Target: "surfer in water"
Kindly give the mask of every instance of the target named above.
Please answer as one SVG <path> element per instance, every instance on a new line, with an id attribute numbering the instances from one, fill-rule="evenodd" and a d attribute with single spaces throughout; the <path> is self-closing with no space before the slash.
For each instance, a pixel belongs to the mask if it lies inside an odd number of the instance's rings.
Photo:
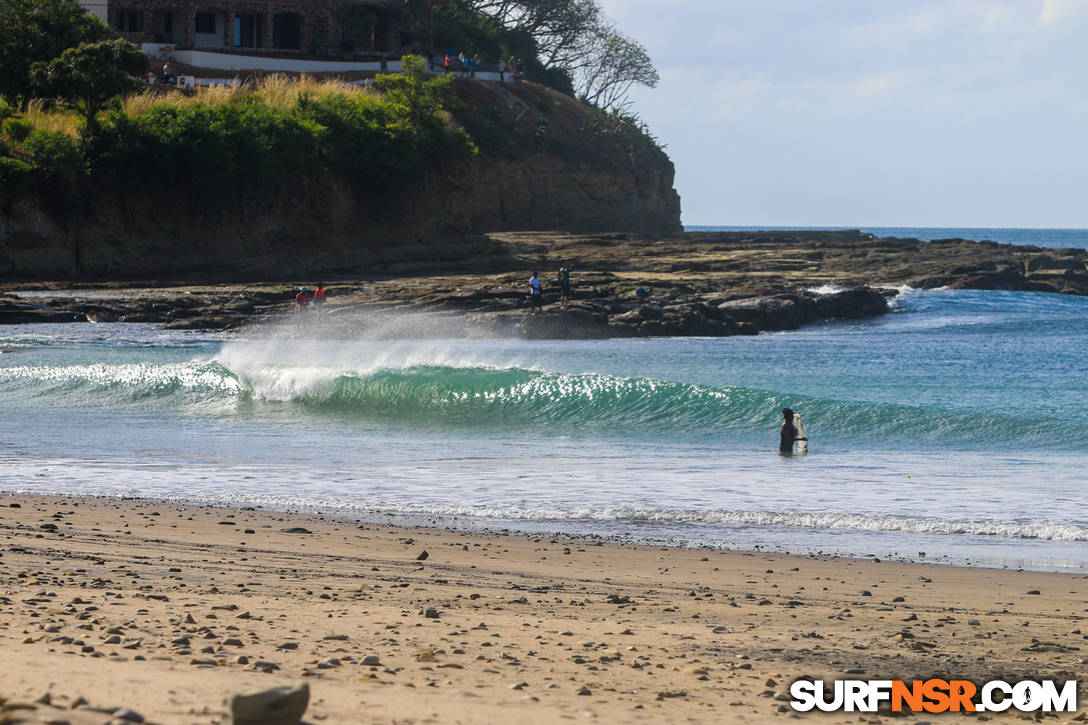
<path id="1" fill-rule="evenodd" d="M 798 453 L 807 453 L 807 438 L 805 434 L 804 425 L 799 414 L 788 408 L 783 408 L 783 422 L 780 433 L 780 452 L 793 454 L 794 443 L 798 441 Z"/>

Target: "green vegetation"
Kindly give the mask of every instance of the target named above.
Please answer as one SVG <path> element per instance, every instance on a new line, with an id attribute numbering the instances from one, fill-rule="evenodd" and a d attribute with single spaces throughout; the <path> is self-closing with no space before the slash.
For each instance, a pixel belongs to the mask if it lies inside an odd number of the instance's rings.
<path id="1" fill-rule="evenodd" d="M 19 159 L 0 157 L 0 201 L 4 198 L 5 193 L 14 196 L 27 191 L 34 168 L 28 163 Z"/>
<path id="2" fill-rule="evenodd" d="M 434 81 L 419 84 L 400 75 L 382 80 L 391 90 L 386 97 L 341 84 L 271 78 L 252 89 L 211 89 L 190 98 L 177 93 L 158 102 L 142 97 L 133 99 L 122 109 L 108 112 L 84 146 L 91 171 L 126 188 L 155 189 L 168 179 L 173 192 L 204 204 L 228 194 L 282 187 L 303 188 L 306 180 L 330 172 L 366 189 L 411 180 L 429 166 L 467 157 L 476 151 L 465 133 L 451 126 L 441 114 L 444 85 Z"/>
<path id="3" fill-rule="evenodd" d="M 0 113 L 0 201 L 25 191 L 35 178 L 67 180 L 70 184 L 91 176 L 97 184 L 159 192 L 167 184 L 171 193 L 204 205 L 229 196 L 280 187 L 304 190 L 307 180 L 331 173 L 361 188 L 388 186 L 417 177 L 429 166 L 472 155 L 477 151 L 466 134 L 452 123 L 447 111 L 453 100 L 451 79 L 426 80 L 424 59 L 406 57 L 404 74 L 379 77 L 376 92 L 334 82 L 324 83 L 275 77 L 245 89 L 203 89 L 193 94 L 145 92 L 125 99 L 143 88 L 136 77 L 147 71 L 147 57 L 123 40 L 106 41 L 107 29 L 73 0 L 1 0 L 0 15 Z"/>
<path id="4" fill-rule="evenodd" d="M 413 74 L 379 78 L 384 94 L 334 82 L 299 81 L 276 75 L 251 88 L 204 88 L 194 94 L 140 95 L 105 113 L 99 122 L 76 137 L 39 127 L 22 118 L 9 118 L 3 128 L 10 158 L 0 178 L 0 192 L 15 193 L 26 188 L 26 172 L 73 179 L 90 173 L 97 183 L 150 192 L 161 191 L 166 182 L 173 195 L 206 205 L 228 196 L 281 188 L 304 189 L 308 180 L 330 172 L 363 189 L 411 181 L 429 167 L 469 157 L 477 151 L 465 132 L 452 124 L 444 108 L 453 102 L 449 79 L 423 81 L 423 60 L 417 58 L 407 63 Z"/>
<path id="5" fill-rule="evenodd" d="M 166 194 L 205 206 L 274 189 L 306 194 L 309 182 L 330 174 L 361 190 L 384 189 L 419 178 L 428 169 L 476 154 L 475 137 L 491 156 L 511 158 L 528 153 L 546 153 L 569 159 L 629 163 L 662 151 L 637 118 L 625 113 L 627 92 L 633 83 L 654 84 L 657 76 L 642 47 L 620 35 L 604 20 L 597 0 L 452 0 L 437 7 L 435 33 L 437 46 L 483 56 L 485 64 L 512 58 L 524 62 L 528 77 L 611 112 L 589 120 L 576 110 L 554 115 L 561 102 L 582 107 L 573 100 L 519 88 L 510 89 L 523 107 L 514 118 L 481 88 L 459 87 L 464 103 L 457 101 L 452 77 L 429 78 L 423 57 L 405 56 L 400 74 L 379 75 L 371 88 L 274 76 L 244 88 L 203 88 L 192 92 L 145 88 L 138 79 L 148 68 L 147 58 L 124 40 L 106 40 L 108 29 L 73 0 L 0 0 L 0 202 L 24 192 L 39 178 L 75 185 L 92 178 L 94 186 Z M 344 13 L 352 17 L 360 37 L 374 30 L 369 9 L 352 0 L 345 0 Z M 407 28 L 426 17 L 427 0 L 409 0 L 397 8 Z"/>
<path id="6" fill-rule="evenodd" d="M 55 99 L 83 117 L 85 129 L 90 133 L 97 125 L 97 118 L 100 112 L 119 103 L 123 97 L 141 90 L 144 86 L 137 77 L 148 71 L 149 63 L 147 56 L 130 44 L 122 40 L 83 44 L 66 50 L 59 56 L 47 62 L 38 62 L 31 66 L 31 79 L 37 96 L 47 99 Z"/>
<path id="7" fill-rule="evenodd" d="M 17 144 L 23 142 L 34 132 L 35 128 L 34 124 L 24 119 L 16 118 L 10 118 L 3 125 L 4 136 L 12 142 Z"/>
<path id="8" fill-rule="evenodd" d="M 632 113 L 617 110 L 610 113 L 595 116 L 583 129 L 584 133 L 593 140 L 593 147 L 603 154 L 619 155 L 638 163 L 659 163 L 668 160 L 663 148 L 656 137 L 651 134 L 647 125 L 636 115 Z"/>
<path id="9" fill-rule="evenodd" d="M 31 67 L 34 63 L 51 61 L 70 48 L 107 39 L 110 32 L 97 16 L 88 13 L 74 0 L 1 0 L 0 5 L 0 95 L 24 108 L 29 100 L 36 96 L 31 78 Z"/>
<path id="10" fill-rule="evenodd" d="M 33 162 L 34 166 L 48 175 L 61 177 L 71 180 L 87 172 L 87 163 L 75 140 L 63 133 L 49 130 L 35 129 L 27 136 L 22 145 L 22 149 Z"/>

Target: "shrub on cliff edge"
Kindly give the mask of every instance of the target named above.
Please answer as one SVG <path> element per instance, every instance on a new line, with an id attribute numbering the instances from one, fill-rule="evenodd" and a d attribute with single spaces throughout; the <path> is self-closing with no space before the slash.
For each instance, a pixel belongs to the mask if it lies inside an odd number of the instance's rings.
<path id="1" fill-rule="evenodd" d="M 15 158 L 0 157 L 0 203 L 23 193 L 28 187 L 33 168 L 29 163 Z"/>
<path id="2" fill-rule="evenodd" d="M 377 97 L 346 86 L 340 91 L 325 87 L 288 94 L 279 80 L 272 95 L 260 89 L 209 96 L 206 101 L 163 101 L 129 113 L 119 110 L 107 112 L 96 130 L 85 138 L 86 153 L 95 173 L 114 180 L 120 188 L 136 191 L 167 188 L 176 195 L 206 206 L 264 191 L 280 189 L 304 194 L 307 180 L 329 172 L 362 188 L 388 187 L 420 175 L 426 168 L 475 151 L 466 133 L 452 127 L 441 114 L 447 99 L 440 87 L 407 85 L 399 80 L 385 82 L 389 97 Z M 130 102 L 129 109 L 141 106 Z"/>
<path id="3" fill-rule="evenodd" d="M 6 138 L 15 143 L 19 144 L 25 141 L 35 129 L 34 125 L 30 122 L 24 119 L 18 118 L 10 118 L 3 123 L 3 133 Z"/>
<path id="4" fill-rule="evenodd" d="M 76 142 L 70 137 L 60 132 L 40 129 L 34 129 L 21 146 L 33 161 L 35 167 L 49 175 L 59 176 L 71 180 L 87 172 L 87 163 Z"/>

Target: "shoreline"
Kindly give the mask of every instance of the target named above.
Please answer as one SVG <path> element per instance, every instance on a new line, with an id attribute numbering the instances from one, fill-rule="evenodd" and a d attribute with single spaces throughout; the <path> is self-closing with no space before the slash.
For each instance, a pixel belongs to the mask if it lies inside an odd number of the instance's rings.
<path id="1" fill-rule="evenodd" d="M 581 531 L 559 528 L 548 528 L 556 519 L 507 519 L 496 517 L 424 512 L 402 512 L 380 513 L 376 511 L 340 510 L 315 504 L 289 509 L 263 504 L 256 500 L 243 500 L 232 503 L 176 497 L 85 494 L 75 496 L 46 492 L 9 491 L 0 489 L 0 511 L 4 506 L 5 497 L 23 496 L 47 499 L 73 498 L 87 502 L 177 506 L 213 511 L 236 512 L 259 512 L 270 515 L 308 517 L 348 524 L 361 524 L 407 530 L 422 530 L 469 536 L 507 536 L 521 538 L 544 538 L 595 546 L 602 544 L 614 546 L 744 554 L 764 554 L 776 556 L 852 561 L 874 560 L 896 564 L 1081 576 L 1088 578 L 1088 567 L 1002 563 L 998 558 L 985 559 L 946 553 L 939 554 L 920 552 L 921 557 L 898 553 L 849 551 L 845 549 L 805 551 L 803 544 L 757 544 L 747 547 L 734 543 L 710 543 L 674 536 L 670 537 L 601 531 Z M 1028 537 L 1017 539 L 1004 536 L 1005 541 L 1048 542 L 1053 540 Z M 1003 536 L 975 534 L 978 539 L 1001 541 Z M 866 530 L 854 531 L 864 534 L 879 534 L 884 532 Z M 633 522 L 616 519 L 629 529 Z M 835 529 L 846 532 L 850 529 Z"/>
<path id="2" fill-rule="evenodd" d="M 622 722 L 764 722 L 792 714 L 777 696 L 801 675 L 872 678 L 1071 679 L 1088 664 L 1088 639 L 1082 633 L 1088 576 L 734 551 L 674 548 L 367 524 L 314 515 L 129 500 L 1 494 L 0 644 L 11 666 L 0 669 L 0 698 L 28 704 L 46 692 L 64 708 L 80 695 L 97 705 L 133 707 L 151 722 L 215 722 L 224 695 L 303 678 L 312 690 L 306 721 L 372 722 L 553 722 L 567 718 Z M 74 724 L 101 721 L 101 713 L 40 705 L 10 713 L 33 722 L 63 715 Z M 857 716 L 843 712 L 820 721 L 845 722 Z"/>

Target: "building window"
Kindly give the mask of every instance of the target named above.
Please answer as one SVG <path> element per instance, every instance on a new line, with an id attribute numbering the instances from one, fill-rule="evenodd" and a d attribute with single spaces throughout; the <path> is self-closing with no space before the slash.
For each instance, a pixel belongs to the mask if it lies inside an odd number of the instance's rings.
<path id="1" fill-rule="evenodd" d="M 141 32 L 142 28 L 142 13 L 138 11 L 120 11 L 118 14 L 118 20 L 117 29 L 122 32 L 129 33 L 134 33 Z"/>
<path id="2" fill-rule="evenodd" d="M 281 13 L 275 15 L 273 19 L 273 46 L 278 49 L 286 49 L 297 50 L 302 48 L 301 33 L 302 19 L 300 15 L 292 13 Z"/>
<path id="3" fill-rule="evenodd" d="M 255 15 L 236 15 L 234 21 L 234 45 L 237 47 L 258 47 L 260 44 L 260 17 Z"/>
<path id="4" fill-rule="evenodd" d="M 195 32 L 198 34 L 216 34 L 216 17 L 214 13 L 196 13 L 195 18 Z"/>

